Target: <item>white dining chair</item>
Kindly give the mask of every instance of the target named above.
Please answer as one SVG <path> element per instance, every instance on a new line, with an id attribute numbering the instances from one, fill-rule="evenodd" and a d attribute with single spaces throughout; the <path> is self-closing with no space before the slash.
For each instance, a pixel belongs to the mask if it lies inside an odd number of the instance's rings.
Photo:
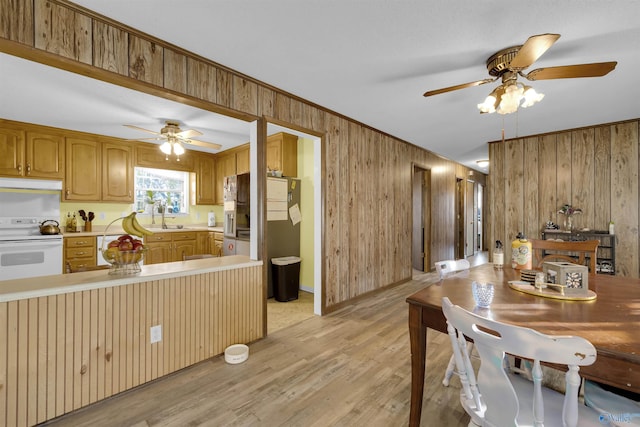
<path id="1" fill-rule="evenodd" d="M 578 402 L 578 393 L 581 382 L 579 367 L 593 364 L 597 356 L 595 348 L 588 340 L 575 336 L 548 336 L 532 329 L 506 324 L 477 315 L 451 303 L 445 296 L 442 301 L 442 309 L 447 321 L 447 326 L 462 387 L 460 398 L 463 409 L 472 417 L 469 426 L 528 426 L 559 425 L 573 427 L 578 426 L 602 426 L 601 413 Z M 558 392 L 542 386 L 543 375 L 541 361 L 567 366 L 564 396 Z M 504 358 L 508 354 L 533 360 L 532 381 L 505 369 Z M 477 377 L 467 351 L 466 338 L 472 339 L 481 359 Z"/>
<path id="2" fill-rule="evenodd" d="M 627 397 L 621 395 L 604 389 L 599 384 L 586 379 L 584 387 L 584 400 L 585 404 L 600 413 L 600 416 L 603 422 L 608 422 L 610 425 L 620 427 L 636 427 L 640 426 L 640 403 Z"/>
<path id="3" fill-rule="evenodd" d="M 447 260 L 435 262 L 436 273 L 437 271 L 441 280 L 449 274 L 461 271 L 470 269 L 470 264 L 468 260 L 464 259 L 458 259 L 456 260 Z"/>
<path id="4" fill-rule="evenodd" d="M 469 261 L 465 259 L 460 259 L 456 260 L 449 260 L 439 261 L 435 263 L 436 270 L 438 273 L 440 279 L 444 279 L 447 275 L 457 272 L 470 269 L 470 265 Z M 445 387 L 449 386 L 451 378 L 455 372 L 455 361 L 453 355 L 452 355 L 447 366 L 442 383 Z M 469 343 L 469 352 L 471 352 L 473 347 L 471 343 Z"/>

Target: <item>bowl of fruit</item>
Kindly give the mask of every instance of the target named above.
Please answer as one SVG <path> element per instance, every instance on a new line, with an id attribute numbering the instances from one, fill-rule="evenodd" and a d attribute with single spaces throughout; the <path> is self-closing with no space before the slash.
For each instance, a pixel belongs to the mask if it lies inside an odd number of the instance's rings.
<path id="1" fill-rule="evenodd" d="M 123 221 L 122 226 L 125 234 L 121 235 L 115 240 L 108 242 L 105 248 L 106 239 L 103 239 L 103 246 L 100 251 L 103 257 L 111 266 L 109 274 L 115 274 L 119 275 L 140 273 L 141 269 L 140 264 L 147 250 L 142 240 L 144 236 L 152 234 L 137 222 L 134 212 L 128 216 L 119 218 L 111 222 L 105 229 L 105 236 L 110 225 L 119 220 Z"/>

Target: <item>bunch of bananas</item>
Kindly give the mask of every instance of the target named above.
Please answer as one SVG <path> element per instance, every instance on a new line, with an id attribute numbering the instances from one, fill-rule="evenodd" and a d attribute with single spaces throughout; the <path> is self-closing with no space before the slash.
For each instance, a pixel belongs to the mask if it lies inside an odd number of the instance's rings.
<path id="1" fill-rule="evenodd" d="M 142 237 L 154 234 L 149 230 L 148 230 L 138 223 L 136 216 L 136 212 L 135 211 L 128 215 L 129 216 L 122 217 L 122 227 L 125 232 L 129 234 Z"/>

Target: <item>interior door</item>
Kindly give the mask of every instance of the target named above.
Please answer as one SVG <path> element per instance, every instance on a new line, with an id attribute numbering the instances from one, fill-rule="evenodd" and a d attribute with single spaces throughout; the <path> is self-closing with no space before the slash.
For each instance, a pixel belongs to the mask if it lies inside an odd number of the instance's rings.
<path id="1" fill-rule="evenodd" d="M 417 168 L 414 169 L 413 186 L 413 216 L 412 239 L 412 264 L 414 270 L 425 271 L 424 248 L 424 244 L 423 199 L 424 170 Z"/>
<path id="2" fill-rule="evenodd" d="M 466 184 L 465 211 L 465 232 L 466 240 L 465 247 L 465 257 L 473 256 L 476 251 L 476 243 L 475 245 L 476 238 L 477 220 L 475 212 L 476 212 L 475 183 L 467 179 Z"/>

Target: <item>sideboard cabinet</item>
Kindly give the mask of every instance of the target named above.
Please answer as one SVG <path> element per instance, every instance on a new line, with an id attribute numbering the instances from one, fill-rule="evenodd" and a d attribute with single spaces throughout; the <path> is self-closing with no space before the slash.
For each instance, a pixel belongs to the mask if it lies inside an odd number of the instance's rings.
<path id="1" fill-rule="evenodd" d="M 601 274 L 609 274 L 614 275 L 616 270 L 615 251 L 615 235 L 610 234 L 606 231 L 572 231 L 572 232 L 556 230 L 544 230 L 542 233 L 542 239 L 549 239 L 571 241 L 599 240 L 599 244 L 597 252 L 596 273 Z"/>

